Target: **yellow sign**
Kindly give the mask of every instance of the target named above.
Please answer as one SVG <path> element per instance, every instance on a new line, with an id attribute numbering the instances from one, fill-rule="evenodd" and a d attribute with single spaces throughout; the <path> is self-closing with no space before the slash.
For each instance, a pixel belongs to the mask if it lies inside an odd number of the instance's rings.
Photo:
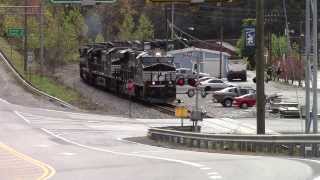
<path id="1" fill-rule="evenodd" d="M 182 106 L 183 107 L 176 107 L 175 112 L 175 116 L 179 118 L 187 118 L 188 116 L 188 109 L 187 108 Z"/>

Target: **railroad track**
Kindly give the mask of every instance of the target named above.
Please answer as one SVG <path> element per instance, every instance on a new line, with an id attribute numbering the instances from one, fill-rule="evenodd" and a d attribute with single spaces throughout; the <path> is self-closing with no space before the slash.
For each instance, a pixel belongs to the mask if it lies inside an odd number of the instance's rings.
<path id="1" fill-rule="evenodd" d="M 171 104 L 150 104 L 151 106 L 152 107 L 157 110 L 163 113 L 174 116 L 175 114 L 175 110 L 176 106 Z"/>

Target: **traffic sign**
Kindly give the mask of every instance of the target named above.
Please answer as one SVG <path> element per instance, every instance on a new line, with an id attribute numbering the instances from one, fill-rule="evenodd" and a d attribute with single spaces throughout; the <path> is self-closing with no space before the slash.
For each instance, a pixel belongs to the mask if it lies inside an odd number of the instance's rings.
<path id="1" fill-rule="evenodd" d="M 246 47 L 255 47 L 255 38 L 256 34 L 255 29 L 254 27 L 249 27 L 244 29 L 245 35 L 245 43 Z"/>
<path id="2" fill-rule="evenodd" d="M 128 80 L 127 85 L 127 89 L 129 93 L 133 93 L 134 89 L 134 82 L 132 80 Z"/>
<path id="3" fill-rule="evenodd" d="M 176 107 L 175 112 L 175 116 L 179 118 L 187 118 L 188 116 L 188 109 L 187 108 L 183 106 L 178 106 L 180 107 Z"/>
<path id="4" fill-rule="evenodd" d="M 25 33 L 24 34 L 24 29 L 22 28 L 9 28 L 7 32 L 7 35 L 10 37 L 18 38 L 23 37 Z"/>
<path id="5" fill-rule="evenodd" d="M 86 1 L 87 3 L 87 0 L 49 0 L 53 3 L 60 4 L 67 4 L 76 3 L 80 4 L 84 2 L 82 1 Z M 95 0 L 95 3 L 114 3 L 117 1 L 115 0 Z"/>
<path id="6" fill-rule="evenodd" d="M 27 62 L 28 66 L 31 66 L 34 58 L 34 53 L 32 51 L 28 51 L 27 54 Z"/>

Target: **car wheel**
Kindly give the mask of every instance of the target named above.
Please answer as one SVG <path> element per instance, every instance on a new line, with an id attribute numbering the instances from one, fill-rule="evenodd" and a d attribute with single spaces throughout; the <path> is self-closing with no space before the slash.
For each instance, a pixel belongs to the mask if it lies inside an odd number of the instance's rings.
<path id="1" fill-rule="evenodd" d="M 233 103 L 234 102 L 230 99 L 225 99 L 223 103 L 223 106 L 226 107 L 231 107 Z"/>
<path id="2" fill-rule="evenodd" d="M 244 109 L 247 109 L 248 108 L 248 104 L 246 103 L 242 103 L 240 107 Z"/>
<path id="3" fill-rule="evenodd" d="M 204 91 L 210 91 L 211 87 L 207 86 L 208 87 L 205 87 Z"/>
<path id="4" fill-rule="evenodd" d="M 188 97 L 190 97 L 190 98 L 194 96 L 195 94 L 195 90 L 193 89 L 189 89 L 187 93 Z"/>
<path id="5" fill-rule="evenodd" d="M 201 95 L 204 99 L 206 97 L 208 93 L 204 90 L 201 91 Z"/>

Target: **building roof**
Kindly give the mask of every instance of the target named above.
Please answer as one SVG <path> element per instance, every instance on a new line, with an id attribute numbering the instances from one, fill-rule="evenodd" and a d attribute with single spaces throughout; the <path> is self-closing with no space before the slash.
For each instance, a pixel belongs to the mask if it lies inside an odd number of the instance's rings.
<path id="1" fill-rule="evenodd" d="M 189 52 L 196 51 L 200 51 L 208 53 L 219 54 L 220 54 L 220 51 L 213 50 L 207 49 L 198 48 L 194 47 L 190 47 L 186 48 L 177 50 L 169 51 L 168 54 L 176 54 Z M 224 54 L 222 55 L 228 56 L 230 57 L 231 55 L 230 54 L 226 52 L 221 52 Z"/>

